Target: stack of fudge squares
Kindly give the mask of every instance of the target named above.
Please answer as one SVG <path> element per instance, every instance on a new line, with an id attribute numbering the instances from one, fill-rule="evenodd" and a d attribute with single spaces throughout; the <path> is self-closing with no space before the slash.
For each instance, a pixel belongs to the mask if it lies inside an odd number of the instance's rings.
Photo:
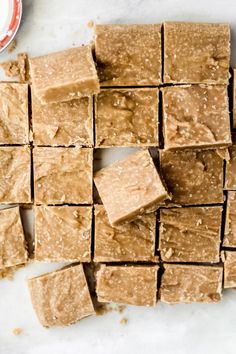
<path id="1" fill-rule="evenodd" d="M 230 49 L 230 27 L 226 24 L 216 24 L 169 22 L 160 25 L 96 25 L 94 46 L 87 45 L 29 59 L 31 84 L 5 82 L 0 84 L 0 145 L 0 204 L 12 206 L 0 211 L 1 237 L 0 269 L 27 264 L 28 255 L 19 208 L 33 206 L 35 220 L 35 239 L 34 260 L 38 262 L 65 262 L 66 266 L 60 270 L 29 279 L 28 284 L 34 309 L 43 326 L 69 325 L 87 316 L 96 314 L 93 290 L 85 268 L 90 265 L 96 276 L 95 294 L 99 303 L 118 303 L 142 306 L 155 306 L 158 300 L 166 303 L 217 302 L 221 300 L 223 288 L 236 288 L 236 136 L 231 132 L 236 126 L 236 108 L 232 99 L 232 116 L 229 109 Z M 93 171 L 94 149 L 136 147 L 138 151 L 97 171 Z M 101 202 L 95 202 L 94 187 L 98 192 Z M 233 86 L 232 98 L 236 97 L 236 90 Z"/>

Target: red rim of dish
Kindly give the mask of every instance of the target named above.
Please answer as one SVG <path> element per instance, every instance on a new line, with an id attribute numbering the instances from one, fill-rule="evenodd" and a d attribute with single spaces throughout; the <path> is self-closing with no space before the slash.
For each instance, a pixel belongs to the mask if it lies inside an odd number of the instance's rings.
<path id="1" fill-rule="evenodd" d="M 8 46 L 13 39 L 19 27 L 21 21 L 22 9 L 22 5 L 21 0 L 13 0 L 13 8 L 11 20 L 5 37 L 1 40 L 0 41 L 0 52 Z"/>

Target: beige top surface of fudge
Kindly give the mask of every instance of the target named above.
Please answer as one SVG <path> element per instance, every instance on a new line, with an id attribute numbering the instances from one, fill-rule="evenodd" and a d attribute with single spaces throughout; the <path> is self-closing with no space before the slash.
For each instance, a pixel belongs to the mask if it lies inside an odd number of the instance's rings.
<path id="1" fill-rule="evenodd" d="M 62 261 L 71 262 L 79 261 L 84 262 L 89 262 L 91 259 L 91 234 L 92 212 L 92 207 L 56 206 L 35 206 L 35 261 L 52 262 L 60 262 Z"/>
<path id="2" fill-rule="evenodd" d="M 232 133 L 232 135 L 233 145 L 228 148 L 229 154 L 229 158 L 227 162 L 226 160 L 226 165 L 225 184 L 225 189 L 230 190 L 236 190 L 236 134 L 234 133 Z"/>
<path id="3" fill-rule="evenodd" d="M 191 207 L 187 208 L 179 208 L 161 209 L 160 214 L 160 220 L 161 224 L 160 228 L 159 245 L 162 260 L 168 262 L 207 262 L 216 263 L 220 261 L 220 247 L 221 219 L 222 207 Z"/>
<path id="4" fill-rule="evenodd" d="M 110 266 L 102 265 L 97 274 L 97 286 L 96 290 L 99 302 L 111 302 L 129 304 L 139 306 L 155 306 L 157 299 L 157 276 L 158 266 Z"/>
<path id="5" fill-rule="evenodd" d="M 161 172 L 166 183 L 168 189 L 172 196 L 172 202 L 177 204 L 188 205 L 223 203 L 223 160 L 215 150 L 195 151 L 160 151 Z"/>
<path id="6" fill-rule="evenodd" d="M 45 274 L 41 276 L 29 279 L 28 284 L 31 296 L 31 300 L 35 311 L 41 324 L 46 327 L 59 326 L 64 326 L 72 324 L 87 316 L 96 314 L 95 313 L 87 284 L 82 264 L 70 267 L 50 273 Z"/>
<path id="7" fill-rule="evenodd" d="M 28 106 L 28 85 L 24 84 L 12 83 L 0 83 L 0 144 L 27 144 L 29 141 L 29 129 Z"/>
<path id="8" fill-rule="evenodd" d="M 224 254 L 224 288 L 236 288 L 236 252 L 229 251 L 225 251 Z"/>
<path id="9" fill-rule="evenodd" d="M 73 99 L 91 95 L 99 92 L 99 84 L 96 70 L 92 55 L 91 46 L 82 46 L 77 48 L 73 48 L 66 50 L 30 59 L 30 72 L 35 95 L 44 103 L 55 103 L 63 101 L 69 101 Z"/>
<path id="10" fill-rule="evenodd" d="M 66 146 L 74 145 L 93 146 L 93 105 L 91 97 L 85 97 L 80 99 L 72 100 L 68 102 L 62 102 L 55 104 L 42 104 L 32 92 L 32 111 L 33 137 L 34 145 L 49 145 L 53 146 L 62 145 Z"/>
<path id="11" fill-rule="evenodd" d="M 102 200 L 112 226 L 116 225 L 122 222 L 133 219 L 140 214 L 153 211 L 158 208 L 161 202 L 169 197 L 153 162 L 148 150 L 142 150 L 110 165 L 95 173 L 95 177 L 94 180 L 100 196 Z"/>
<path id="12" fill-rule="evenodd" d="M 66 203 L 73 204 L 92 204 L 92 155 L 93 151 L 89 148 L 82 148 L 78 147 L 72 148 L 51 148 L 46 147 L 42 148 L 34 148 L 33 152 L 34 168 L 35 204 L 62 204 Z"/>
<path id="13" fill-rule="evenodd" d="M 0 210 L 0 269 L 8 267 L 12 267 L 18 265 L 26 263 L 28 257 L 25 245 L 25 241 L 23 229 L 21 221 L 19 207 L 15 207 L 13 208 Z"/>
<path id="14" fill-rule="evenodd" d="M 223 246 L 230 247 L 236 247 L 236 192 L 230 190 L 227 194 L 226 216 L 224 237 L 223 242 Z"/>
<path id="15" fill-rule="evenodd" d="M 164 83 L 206 83 L 227 84 L 229 79 L 230 45 L 230 29 L 228 24 L 198 23 L 168 22 L 164 24 Z"/>
<path id="16" fill-rule="evenodd" d="M 4 204 L 21 203 L 31 203 L 31 189 L 30 185 L 31 169 L 31 157 L 30 148 L 26 147 L 0 147 L 0 203 Z"/>
<path id="17" fill-rule="evenodd" d="M 157 146 L 159 142 L 158 133 L 158 89 L 104 89 L 96 96 L 95 103 L 96 110 L 95 114 L 96 138 L 96 145 L 100 147 L 119 146 Z"/>
<path id="18" fill-rule="evenodd" d="M 219 85 L 187 85 L 185 86 L 170 86 L 162 89 L 163 99 L 163 126 L 164 133 L 165 149 L 212 147 L 220 147 L 227 146 L 231 144 L 230 120 L 229 115 L 227 86 Z"/>
<path id="19" fill-rule="evenodd" d="M 102 86 L 135 86 L 156 85 L 160 84 L 162 80 L 161 75 L 162 68 L 161 57 L 161 25 L 157 24 L 150 24 L 148 25 L 96 25 L 95 44 L 95 49 L 96 59 L 98 66 L 98 74 Z"/>
<path id="20" fill-rule="evenodd" d="M 134 261 L 156 261 L 155 250 L 156 222 L 156 217 L 155 213 L 144 215 L 140 218 L 133 221 L 116 227 L 112 227 L 109 222 L 106 212 L 103 205 L 95 205 L 95 234 L 94 257 L 94 262 L 111 262 Z"/>
<path id="21" fill-rule="evenodd" d="M 219 302 L 221 299 L 223 271 L 222 267 L 188 265 L 164 264 L 165 271 L 162 277 L 160 292 L 160 300 L 167 303 L 182 303 L 201 302 L 210 303 Z"/>

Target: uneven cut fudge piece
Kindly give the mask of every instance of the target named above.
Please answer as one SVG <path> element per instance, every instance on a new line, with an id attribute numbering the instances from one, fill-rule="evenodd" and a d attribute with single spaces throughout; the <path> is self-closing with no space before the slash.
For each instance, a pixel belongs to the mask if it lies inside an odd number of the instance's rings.
<path id="1" fill-rule="evenodd" d="M 21 83 L 25 83 L 29 81 L 30 77 L 29 76 L 29 61 L 27 53 L 19 53 L 17 56 L 17 60 L 12 60 L 1 63 L 0 64 L 0 68 L 1 66 L 4 71 L 6 76 L 11 77 L 18 78 Z"/>
<path id="2" fill-rule="evenodd" d="M 221 299 L 222 286 L 223 272 L 223 268 L 218 266 L 206 266 L 188 265 L 166 264 L 164 266 L 164 273 L 162 276 L 160 291 L 160 300 L 167 303 L 182 303 L 201 302 L 210 303 L 219 302 Z"/>
<path id="3" fill-rule="evenodd" d="M 230 29 L 228 24 L 198 23 L 191 23 L 172 22 L 164 24 L 164 83 L 205 83 L 228 84 L 229 76 L 230 48 Z"/>
<path id="4" fill-rule="evenodd" d="M 79 99 L 72 100 L 68 102 L 62 102 L 55 104 L 42 104 L 32 92 L 32 112 L 33 134 L 33 140 L 35 145 L 45 145 L 58 146 L 56 145 L 67 146 L 72 145 L 89 146 L 93 146 L 93 108 L 92 97 L 86 97 Z"/>
<path id="5" fill-rule="evenodd" d="M 224 254 L 224 288 L 236 288 L 236 252 L 229 251 L 225 251 Z"/>
<path id="6" fill-rule="evenodd" d="M 142 150 L 110 165 L 95 173 L 95 183 L 109 218 L 109 222 L 114 226 L 122 222 L 134 219 L 137 215 L 153 211 L 158 208 L 160 203 L 169 197 L 167 192 L 156 169 L 148 150 Z"/>
<path id="7" fill-rule="evenodd" d="M 172 195 L 172 202 L 177 204 L 188 205 L 223 203 L 223 160 L 215 150 L 206 150 L 204 151 L 161 151 L 160 153 L 161 171 L 168 188 L 168 189 Z"/>
<path id="8" fill-rule="evenodd" d="M 156 219 L 155 212 L 143 216 L 131 222 L 116 227 L 112 227 L 109 222 L 106 211 L 102 205 L 95 205 L 95 234 L 94 257 L 94 262 L 109 262 L 132 261 L 156 261 L 155 252 Z"/>
<path id="9" fill-rule="evenodd" d="M 228 148 L 229 154 L 229 158 L 226 162 L 226 166 L 225 185 L 225 189 L 230 190 L 236 190 L 236 135 L 235 132 L 232 136 L 233 145 Z"/>
<path id="10" fill-rule="evenodd" d="M 62 204 L 66 203 L 71 204 L 92 204 L 92 149 L 75 147 L 76 148 L 39 147 L 34 149 L 33 153 L 34 167 L 34 177 L 35 199 L 36 204 Z"/>
<path id="11" fill-rule="evenodd" d="M 31 185 L 30 181 L 31 177 L 31 155 L 30 148 L 26 147 L 0 147 L 0 203 L 4 204 L 21 203 L 31 203 Z"/>
<path id="12" fill-rule="evenodd" d="M 163 125 L 165 149 L 217 147 L 223 147 L 232 144 L 231 138 L 227 86 L 219 85 L 187 85 L 185 86 L 170 86 L 162 89 L 163 96 Z"/>
<path id="13" fill-rule="evenodd" d="M 95 118 L 96 144 L 97 147 L 123 146 L 157 146 L 159 142 L 158 133 L 158 89 L 104 89 L 96 96 L 95 105 L 96 109 Z"/>
<path id="14" fill-rule="evenodd" d="M 220 247 L 221 219 L 222 207 L 190 207 L 186 208 L 179 208 L 161 209 L 160 214 L 160 236 L 159 246 L 162 260 L 169 262 L 207 262 L 216 263 L 220 261 Z"/>
<path id="15" fill-rule="evenodd" d="M 78 261 L 83 262 L 89 262 L 91 259 L 91 234 L 92 212 L 92 207 L 66 206 L 35 206 L 35 260 L 46 262 L 60 262 L 64 261 L 69 262 L 74 262 Z"/>
<path id="16" fill-rule="evenodd" d="M 159 85 L 162 81 L 161 73 L 162 69 L 161 50 L 161 25 L 157 24 L 150 24 L 148 25 L 96 25 L 95 48 L 96 59 L 98 67 L 98 74 L 102 86 L 134 86 Z"/>
<path id="17" fill-rule="evenodd" d="M 97 274 L 97 286 L 96 290 L 99 302 L 111 302 L 135 305 L 138 306 L 155 306 L 157 299 L 157 278 L 158 266 L 110 266 L 102 265 Z"/>
<path id="18" fill-rule="evenodd" d="M 27 252 L 25 246 L 25 241 L 23 228 L 20 216 L 20 211 L 18 206 L 13 208 L 0 210 L 0 269 L 2 269 L 26 263 L 28 257 Z"/>
<path id="19" fill-rule="evenodd" d="M 225 227 L 224 233 L 223 246 L 230 247 L 236 247 L 236 192 L 232 191 L 228 191 L 227 196 L 226 216 Z"/>
<path id="20" fill-rule="evenodd" d="M 69 101 L 73 99 L 91 95 L 99 92 L 99 84 L 95 66 L 92 55 L 91 46 L 82 46 L 77 48 L 73 48 L 66 50 L 30 59 L 30 72 L 34 93 L 42 103 L 55 103 L 63 101 Z"/>
<path id="21" fill-rule="evenodd" d="M 28 106 L 28 84 L 10 83 L 0 83 L 0 144 L 27 144 L 29 141 L 29 129 Z"/>
<path id="22" fill-rule="evenodd" d="M 93 306 L 83 268 L 83 267 L 80 263 L 79 265 L 65 268 L 27 280 L 33 306 L 38 318 L 42 325 L 46 327 L 59 326 L 64 326 L 72 324 L 90 315 L 95 315 L 95 311 Z"/>

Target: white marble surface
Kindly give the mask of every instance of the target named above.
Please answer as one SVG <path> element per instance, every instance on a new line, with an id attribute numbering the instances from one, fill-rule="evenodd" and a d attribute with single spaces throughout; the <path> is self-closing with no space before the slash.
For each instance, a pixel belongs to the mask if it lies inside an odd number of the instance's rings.
<path id="1" fill-rule="evenodd" d="M 167 306 L 159 303 L 155 309 L 148 309 L 128 307 L 123 314 L 110 313 L 102 317 L 88 318 L 73 326 L 66 328 L 45 329 L 40 326 L 32 309 L 25 281 L 30 276 L 34 276 L 58 267 L 58 265 L 50 265 L 32 264 L 23 269 L 19 270 L 13 283 L 6 280 L 0 281 L 0 354 L 122 354 L 157 354 L 235 354 L 236 350 L 235 338 L 236 328 L 236 291 L 232 290 L 225 292 L 223 301 L 216 305 L 204 305 L 200 304 Z M 88 21 L 92 20 L 99 23 L 140 23 L 159 22 L 165 20 L 209 21 L 228 22 L 232 25 L 232 64 L 236 64 L 236 0 L 106 0 L 24 0 L 23 22 L 17 37 L 18 45 L 16 51 L 10 54 L 6 52 L 0 54 L 1 61 L 14 56 L 17 51 L 28 51 L 30 55 L 37 55 L 66 48 L 88 42 L 92 37 L 93 30 L 87 27 Z M 11 331 L 16 327 L 21 327 L 24 332 L 19 336 L 14 336 Z M 118 321 L 124 316 L 128 318 L 128 323 L 123 327 Z M 0 79 L 4 78 L 1 72 Z"/>

